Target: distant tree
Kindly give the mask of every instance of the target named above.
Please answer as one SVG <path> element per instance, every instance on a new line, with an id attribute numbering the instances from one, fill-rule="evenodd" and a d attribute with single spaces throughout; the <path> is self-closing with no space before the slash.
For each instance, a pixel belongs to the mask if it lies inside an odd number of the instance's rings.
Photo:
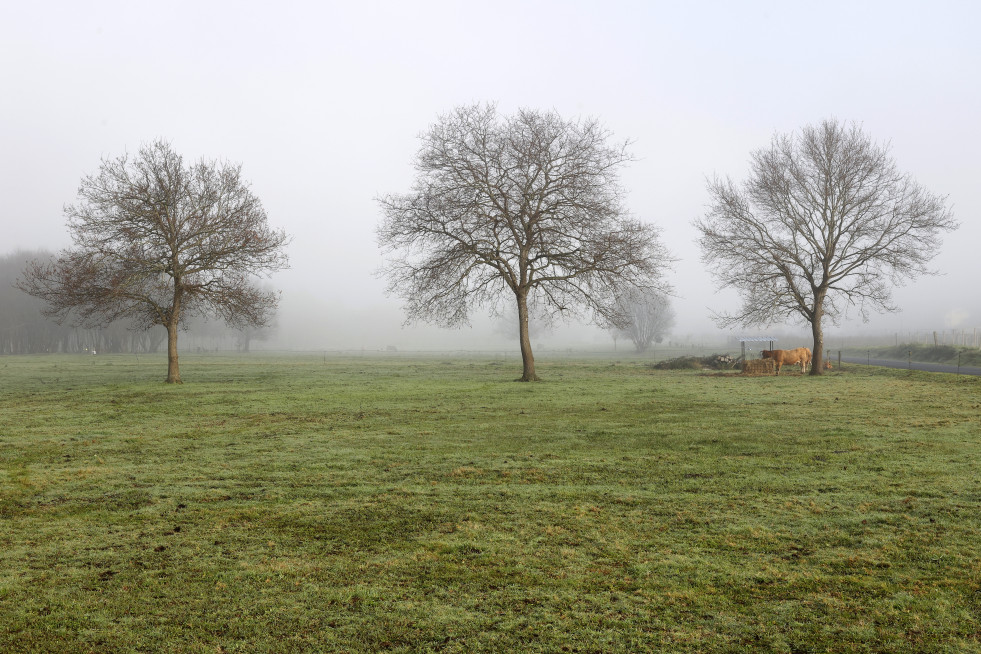
<path id="1" fill-rule="evenodd" d="M 246 326 L 238 329 L 235 336 L 236 344 L 237 349 L 241 352 L 250 352 L 251 344 L 255 341 L 267 341 L 274 335 L 276 324 L 271 324 L 260 328 Z"/>
<path id="2" fill-rule="evenodd" d="M 887 147 L 875 144 L 857 125 L 847 125 L 828 119 L 817 126 L 805 126 L 799 133 L 775 136 L 770 147 L 752 153 L 750 176 L 740 189 L 730 179 L 710 181 L 711 208 L 704 218 L 695 222 L 704 259 L 721 286 L 737 289 L 744 303 L 738 312 L 716 316 L 723 326 L 765 324 L 788 318 L 802 319 L 812 327 L 814 358 L 819 361 L 824 347 L 822 321 L 826 316 L 836 323 L 851 305 L 867 320 L 869 310 L 892 311 L 891 286 L 923 274 L 933 274 L 926 266 L 941 246 L 941 233 L 957 228 L 943 197 L 931 195 L 895 166 Z M 814 365 L 810 374 L 822 375 L 823 366 Z"/>
<path id="3" fill-rule="evenodd" d="M 623 310 L 629 318 L 625 327 L 613 329 L 615 338 L 625 338 L 630 340 L 638 353 L 646 352 L 654 342 L 660 343 L 675 323 L 675 314 L 666 295 L 662 293 L 651 293 L 635 292 L 627 295 L 623 300 Z"/>
<path id="4" fill-rule="evenodd" d="M 23 354 L 61 351 L 65 347 L 70 337 L 71 328 L 63 327 L 46 318 L 43 314 L 44 303 L 18 289 L 15 285 L 23 269 L 25 261 L 34 258 L 47 258 L 51 256 L 51 252 L 41 251 L 19 251 L 0 257 L 0 354 Z"/>
<path id="5" fill-rule="evenodd" d="M 141 148 L 137 156 L 103 161 L 98 174 L 82 178 L 78 204 L 65 207 L 74 247 L 63 251 L 51 262 L 36 260 L 29 264 L 18 286 L 47 303 L 46 313 L 61 321 L 71 316 L 81 325 L 101 325 L 120 318 L 135 320 L 142 328 L 162 324 L 168 333 L 168 383 L 180 383 L 177 343 L 178 330 L 187 315 L 215 315 L 233 326 L 265 325 L 277 303 L 277 294 L 256 289 L 249 281 L 255 275 L 283 269 L 287 264 L 284 248 L 289 239 L 284 232 L 270 229 L 262 204 L 240 177 L 241 166 L 205 161 L 188 166 L 167 142 L 158 141 Z"/>
<path id="6" fill-rule="evenodd" d="M 156 329 L 155 326 L 142 331 L 142 345 L 141 350 L 147 352 L 156 352 L 161 344 L 167 339 L 167 333 L 166 329 Z"/>
<path id="7" fill-rule="evenodd" d="M 610 133 L 595 120 L 566 121 L 553 112 L 520 111 L 512 116 L 500 117 L 493 105 L 461 107 L 442 117 L 424 134 L 415 165 L 417 176 L 412 192 L 381 197 L 385 219 L 378 232 L 380 246 L 393 255 L 386 269 L 390 292 L 406 300 L 407 321 L 424 320 L 443 326 L 467 324 L 470 309 L 479 305 L 496 306 L 502 297 L 513 296 L 518 314 L 518 334 L 523 363 L 522 381 L 537 380 L 529 333 L 529 302 L 536 303 L 547 315 L 572 314 L 577 308 L 589 308 L 599 325 L 623 325 L 626 318 L 618 300 L 632 288 L 653 289 L 663 286 L 663 274 L 671 261 L 654 227 L 630 218 L 623 206 L 624 192 L 619 183 L 619 169 L 630 160 L 625 144 L 609 144 Z"/>
<path id="8" fill-rule="evenodd" d="M 278 322 L 277 317 L 274 312 L 262 326 L 246 325 L 234 329 L 234 334 L 236 349 L 241 352 L 250 352 L 252 343 L 256 341 L 267 341 L 273 337 L 278 328 Z"/>
<path id="9" fill-rule="evenodd" d="M 497 308 L 492 315 L 493 333 L 512 339 L 519 332 L 519 318 L 516 304 L 509 302 Z M 538 339 L 550 336 L 554 334 L 555 323 L 550 314 L 544 313 L 535 305 L 534 300 L 529 299 L 529 309 L 528 332 L 531 339 Z"/>

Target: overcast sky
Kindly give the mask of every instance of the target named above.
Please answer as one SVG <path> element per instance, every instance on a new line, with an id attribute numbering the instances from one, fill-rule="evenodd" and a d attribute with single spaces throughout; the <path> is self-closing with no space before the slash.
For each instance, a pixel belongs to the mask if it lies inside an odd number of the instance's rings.
<path id="1" fill-rule="evenodd" d="M 633 214 L 662 227 L 665 242 L 678 259 L 672 278 L 680 332 L 713 332 L 709 313 L 737 305 L 733 293 L 718 293 L 703 270 L 691 221 L 706 211 L 706 178 L 718 174 L 744 179 L 751 150 L 767 146 L 775 132 L 788 132 L 830 117 L 857 122 L 877 141 L 890 143 L 895 162 L 929 190 L 948 197 L 961 229 L 948 237 L 933 265 L 945 275 L 921 279 L 894 294 L 904 312 L 845 327 L 880 332 L 981 327 L 981 38 L 981 2 L 798 2 L 341 2 L 40 2 L 4 3 L 0 22 L 0 252 L 68 246 L 62 207 L 73 201 L 81 176 L 97 171 L 101 158 L 136 151 L 142 143 L 163 137 L 190 161 L 203 157 L 238 162 L 275 225 L 292 233 L 291 268 L 270 281 L 283 291 L 283 320 L 301 317 L 321 334 L 314 347 L 374 346 L 426 337 L 479 346 L 480 329 L 444 334 L 421 328 L 402 329 L 398 299 L 384 297 L 384 282 L 372 275 L 382 262 L 373 232 L 381 217 L 376 196 L 410 189 L 419 135 L 440 115 L 461 104 L 494 101 L 505 114 L 517 108 L 554 109 L 565 117 L 596 116 L 620 139 L 631 139 L 637 160 L 623 175 Z"/>

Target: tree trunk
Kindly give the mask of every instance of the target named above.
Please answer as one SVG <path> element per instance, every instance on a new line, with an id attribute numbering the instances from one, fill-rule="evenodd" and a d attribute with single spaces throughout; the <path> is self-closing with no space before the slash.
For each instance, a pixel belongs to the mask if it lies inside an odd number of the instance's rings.
<path id="1" fill-rule="evenodd" d="M 824 348 L 822 322 L 823 316 L 823 295 L 817 295 L 815 302 L 811 327 L 812 325 L 813 346 L 811 368 L 810 375 L 817 376 L 824 374 Z"/>
<path id="2" fill-rule="evenodd" d="M 180 280 L 175 276 L 174 283 L 174 293 L 171 306 L 166 315 L 165 326 L 167 330 L 168 352 L 168 370 L 167 383 L 182 384 L 179 368 L 177 342 L 182 308 L 182 292 Z M 178 262 L 174 262 L 175 270 Z"/>
<path id="3" fill-rule="evenodd" d="M 178 325 L 176 320 L 171 320 L 166 326 L 167 331 L 168 353 L 168 373 L 166 382 L 178 384 L 182 383 L 180 376 L 179 368 L 177 342 L 178 330 Z"/>
<path id="4" fill-rule="evenodd" d="M 523 372 L 522 377 L 517 381 L 540 381 L 535 371 L 534 357 L 531 346 L 529 332 L 529 315 L 527 305 L 527 294 L 521 294 L 517 295 L 518 309 L 519 338 L 523 367 Z"/>

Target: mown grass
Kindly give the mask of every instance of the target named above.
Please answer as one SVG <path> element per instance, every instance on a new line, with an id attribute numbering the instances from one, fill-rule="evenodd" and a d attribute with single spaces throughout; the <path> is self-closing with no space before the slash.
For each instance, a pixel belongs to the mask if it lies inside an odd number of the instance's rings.
<path id="1" fill-rule="evenodd" d="M 491 360 L 363 358 L 185 357 L 180 388 L 160 383 L 164 361 L 118 357 L 0 358 L 0 651 L 345 652 L 981 651 L 981 475 L 981 379 L 850 366 L 823 377 L 758 377 L 652 370 L 638 363 L 541 362 L 544 384 L 513 384 L 516 369 Z"/>

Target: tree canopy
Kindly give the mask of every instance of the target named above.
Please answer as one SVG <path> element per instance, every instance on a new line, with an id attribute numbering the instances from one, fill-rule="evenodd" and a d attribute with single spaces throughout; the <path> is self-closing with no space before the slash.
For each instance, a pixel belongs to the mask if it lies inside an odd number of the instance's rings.
<path id="1" fill-rule="evenodd" d="M 664 273 L 671 260 L 654 226 L 632 218 L 624 207 L 624 191 L 619 182 L 619 171 L 630 159 L 626 143 L 610 143 L 611 134 L 596 120 L 565 120 L 555 113 L 524 110 L 502 117 L 493 105 L 471 105 L 444 115 L 425 133 L 415 162 L 416 180 L 411 192 L 380 197 L 385 218 L 378 231 L 379 245 L 391 255 L 386 270 L 389 292 L 404 299 L 408 321 L 425 320 L 444 326 L 465 325 L 474 306 L 495 305 L 505 297 L 512 297 L 517 306 L 524 381 L 537 379 L 528 331 L 529 305 L 548 315 L 574 315 L 587 308 L 596 322 L 604 326 L 627 324 L 621 297 L 632 289 L 665 289 Z"/>

